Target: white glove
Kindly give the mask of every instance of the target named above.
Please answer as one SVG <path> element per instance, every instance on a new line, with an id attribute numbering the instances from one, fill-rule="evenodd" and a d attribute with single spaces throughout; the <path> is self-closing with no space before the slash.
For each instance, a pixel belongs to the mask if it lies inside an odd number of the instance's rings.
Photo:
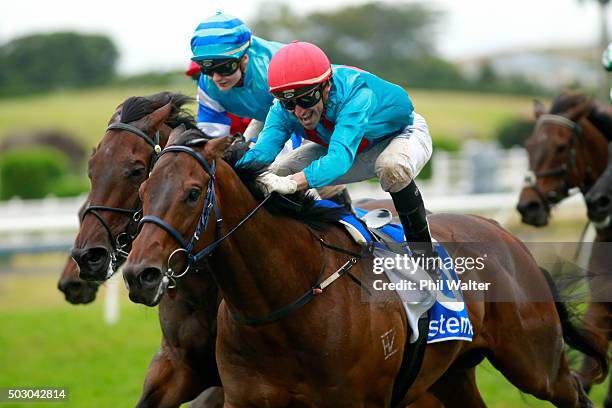
<path id="1" fill-rule="evenodd" d="M 261 187 L 265 194 L 269 194 L 275 191 L 281 194 L 294 194 L 297 190 L 297 182 L 296 182 L 288 177 L 282 177 L 270 172 L 267 172 L 257 177 L 257 182 Z"/>

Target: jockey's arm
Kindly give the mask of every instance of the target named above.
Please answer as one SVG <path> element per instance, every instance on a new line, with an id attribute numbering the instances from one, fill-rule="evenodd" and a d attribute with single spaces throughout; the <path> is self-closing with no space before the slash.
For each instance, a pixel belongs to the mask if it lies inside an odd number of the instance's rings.
<path id="1" fill-rule="evenodd" d="M 258 137 L 257 143 L 238 161 L 237 165 L 241 166 L 254 161 L 270 164 L 274 161 L 283 148 L 286 142 L 290 139 L 292 131 L 284 115 L 283 109 L 276 103 L 270 110 L 268 114 L 263 128 Z"/>
<path id="2" fill-rule="evenodd" d="M 230 134 L 231 119 L 229 118 L 225 109 L 219 102 L 215 100 L 199 85 L 197 99 L 198 104 L 197 123 L 197 127 L 206 134 L 211 137 L 222 137 Z M 199 84 L 203 84 L 201 80 Z"/>

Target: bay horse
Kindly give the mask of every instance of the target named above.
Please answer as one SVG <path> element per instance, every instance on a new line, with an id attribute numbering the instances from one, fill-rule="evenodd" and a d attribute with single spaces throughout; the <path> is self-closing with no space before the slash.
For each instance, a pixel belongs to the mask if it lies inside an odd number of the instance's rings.
<path id="1" fill-rule="evenodd" d="M 555 97 L 549 112 L 541 102 L 535 102 L 534 113 L 537 120 L 535 128 L 526 145 L 530 168 L 525 179 L 525 185 L 521 191 L 517 208 L 524 223 L 538 227 L 547 226 L 553 206 L 568 197 L 572 188 L 578 188 L 585 197 L 589 217 L 596 227 L 596 236 L 588 266 L 589 284 L 593 300 L 589 303 L 584 318 L 585 323 L 599 330 L 598 341 L 603 348 L 607 348 L 612 334 L 612 305 L 601 294 L 612 293 L 612 277 L 610 252 L 605 245 L 596 243 L 612 242 L 612 227 L 605 221 L 609 207 L 604 191 L 608 190 L 612 175 L 607 180 L 602 175 L 608 162 L 609 152 L 608 144 L 612 138 L 612 115 L 603 108 L 596 105 L 581 92 L 565 92 Z M 612 408 L 612 384 L 606 399 L 606 408 Z M 585 367 L 594 364 L 586 357 Z M 590 383 L 586 380 L 585 389 L 590 389 Z"/>
<path id="2" fill-rule="evenodd" d="M 81 277 L 94 280 L 94 284 L 107 279 L 109 267 L 118 268 L 124 260 L 134 234 L 139 205 L 138 190 L 142 181 L 148 177 L 148 172 L 159 151 L 150 143 L 158 138 L 159 148 L 166 145 L 171 128 L 182 124 L 190 128 L 196 127 L 194 117 L 183 109 L 192 99 L 182 95 L 165 92 L 145 97 L 130 97 L 117 107 L 110 120 L 108 129 L 89 160 L 88 172 L 91 182 L 91 190 L 86 204 L 80 211 L 81 222 L 72 255 L 78 261 Z M 162 337 L 160 350 L 153 358 L 147 372 L 138 407 L 176 407 L 195 398 L 207 388 L 214 387 L 206 397 L 206 407 L 222 407 L 223 395 L 215 360 L 215 333 L 217 306 L 220 301 L 216 285 L 206 276 L 193 276 L 180 283 L 181 290 L 169 290 L 160 303 L 159 314 Z"/>
<path id="3" fill-rule="evenodd" d="M 138 189 L 142 181 L 148 177 L 148 171 L 142 173 L 141 169 L 148 169 L 154 157 L 151 153 L 154 148 L 145 138 L 133 132 L 142 132 L 153 138 L 157 125 L 160 131 L 160 147 L 165 146 L 170 128 L 182 124 L 190 128 L 195 126 L 194 119 L 180 108 L 191 100 L 179 94 L 160 93 L 152 96 L 128 98 L 116 109 L 109 122 L 109 129 L 95 151 L 89 163 L 92 192 L 79 212 L 79 219 L 83 220 L 87 210 L 99 212 L 91 219 L 91 224 L 81 223 L 76 242 L 87 242 L 90 248 L 83 250 L 81 266 L 86 271 L 85 276 L 97 281 L 85 281 L 78 276 L 78 268 L 74 261 L 69 260 L 60 279 L 60 288 L 72 302 L 81 302 L 86 295 L 88 301 L 95 299 L 95 291 L 88 293 L 85 288 L 94 287 L 110 276 L 106 273 L 111 261 L 111 253 L 121 247 L 125 253 L 129 249 L 133 219 L 127 216 L 138 207 Z M 217 288 L 208 273 L 198 276 L 189 276 L 177 283 L 177 289 L 170 289 L 160 301 L 159 316 L 163 336 L 160 349 L 151 362 L 146 376 L 142 394 L 138 402 L 137 407 L 175 407 L 198 396 L 191 406 L 195 408 L 210 408 L 223 406 L 223 395 L 215 360 L 215 332 L 217 308 L 220 300 Z M 370 200 L 362 203 L 364 208 L 393 207 L 390 200 Z M 419 408 L 440 407 L 430 396 L 420 401 Z M 122 254 L 116 254 L 114 268 L 119 267 L 124 260 Z M 115 238 L 124 235 L 128 240 L 118 243 Z"/>
<path id="4" fill-rule="evenodd" d="M 123 271 L 132 299 L 152 307 L 168 282 L 191 274 L 191 264 L 205 258 L 223 297 L 217 318 L 217 361 L 225 393 L 225 407 L 268 406 L 390 407 L 392 390 L 408 335 L 407 320 L 399 300 L 374 291 L 367 297 L 364 293 L 373 281 L 372 258 L 360 257 L 361 249 L 337 223 L 338 210 L 317 207 L 312 198 L 299 194 L 287 198 L 274 194 L 264 198 L 254 182 L 264 169 L 256 166 L 238 170 L 222 159 L 233 138 L 227 137 L 207 141 L 198 130 L 174 130 L 167 148 L 140 189 L 144 216 Z M 430 216 L 431 233 L 441 242 L 484 242 L 496 244 L 501 250 L 484 270 L 474 272 L 470 278 L 495 283 L 509 301 L 496 302 L 487 294 L 466 292 L 465 297 L 474 331 L 473 342 L 453 341 L 427 344 L 419 376 L 400 400 L 404 406 L 429 390 L 447 407 L 485 407 L 475 383 L 475 366 L 485 357 L 520 390 L 561 407 L 592 407 L 576 375 L 570 372 L 564 352 L 564 341 L 599 361 L 594 377 L 598 381 L 608 373 L 608 357 L 586 330 L 573 327 L 563 303 L 554 301 L 554 285 L 550 276 L 540 269 L 527 249 L 518 239 L 492 221 L 476 216 L 438 214 Z M 386 354 L 380 343 L 382 334 L 393 332 L 397 353 Z M 461 246 L 456 252 L 463 257 L 482 256 L 476 249 Z M 350 266 L 353 279 L 334 279 Z M 535 294 L 544 290 L 545 299 L 534 302 Z"/>
<path id="5" fill-rule="evenodd" d="M 58 284 L 58 288 L 65 296 L 66 301 L 74 305 L 91 303 L 96 298 L 96 294 L 99 286 L 99 282 L 87 281 L 79 278 L 79 270 L 78 266 L 72 257 L 68 257 L 59 279 Z M 78 212 L 78 217 L 79 221 L 82 219 L 85 209 L 89 203 L 87 198 L 85 202 L 80 208 Z"/>

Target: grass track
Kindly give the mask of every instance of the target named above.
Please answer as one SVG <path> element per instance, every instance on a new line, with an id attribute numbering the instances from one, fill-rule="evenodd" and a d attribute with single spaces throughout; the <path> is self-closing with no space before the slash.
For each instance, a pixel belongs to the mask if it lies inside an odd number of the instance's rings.
<path id="1" fill-rule="evenodd" d="M 102 322 L 102 299 L 88 306 L 72 306 L 67 304 L 55 287 L 56 279 L 52 274 L 0 274 L 0 387 L 31 386 L 64 386 L 69 388 L 70 398 L 66 403 L 0 404 L 0 408 L 11 407 L 124 407 L 133 406 L 139 396 L 145 372 L 151 358 L 158 348 L 160 336 L 156 310 L 129 303 L 123 291 L 121 297 L 121 320 L 116 326 L 109 327 Z M 488 405 L 493 408 L 546 407 L 552 406 L 529 396 L 523 396 L 486 362 L 478 369 L 478 385 Z M 604 386 L 597 386 L 592 395 L 598 407 L 602 406 Z M 60 265 L 51 265 L 59 270 Z"/>

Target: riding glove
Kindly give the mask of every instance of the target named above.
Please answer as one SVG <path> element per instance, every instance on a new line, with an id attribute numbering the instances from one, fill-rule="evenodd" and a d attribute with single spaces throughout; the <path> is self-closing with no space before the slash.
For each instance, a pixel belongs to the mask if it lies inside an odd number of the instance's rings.
<path id="1" fill-rule="evenodd" d="M 294 194 L 297 190 L 297 182 L 288 177 L 281 177 L 275 174 L 270 172 L 266 172 L 258 177 L 257 181 L 262 190 L 265 194 L 269 194 L 275 191 L 281 194 Z"/>

